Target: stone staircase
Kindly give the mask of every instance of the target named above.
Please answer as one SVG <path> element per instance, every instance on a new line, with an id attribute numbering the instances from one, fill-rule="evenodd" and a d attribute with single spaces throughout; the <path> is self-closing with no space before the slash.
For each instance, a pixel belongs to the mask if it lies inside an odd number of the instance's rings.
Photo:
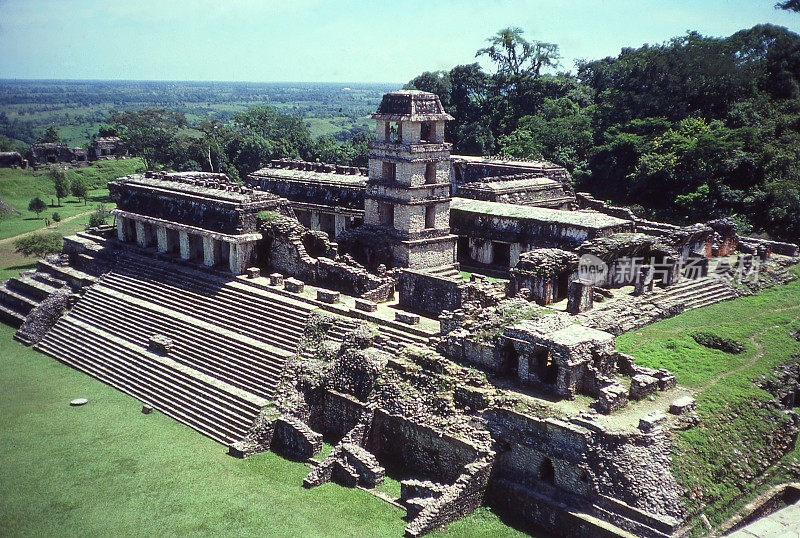
<path id="1" fill-rule="evenodd" d="M 286 361 L 294 354 L 313 307 L 270 292 L 243 285 L 236 281 L 123 252 L 114 269 L 98 279 L 68 313 L 63 316 L 37 346 L 39 350 L 133 396 L 215 440 L 228 445 L 241 439 L 252 426 L 259 412 L 274 394 Z M 156 353 L 150 350 L 154 336 L 168 338 L 172 345 L 166 353 Z"/>
<path id="2" fill-rule="evenodd" d="M 685 280 L 653 296 L 652 302 L 662 306 L 669 306 L 683 304 L 686 311 L 738 297 L 737 293 L 723 281 L 713 278 L 704 278 L 695 280 Z"/>
<path id="3" fill-rule="evenodd" d="M 244 437 L 252 426 L 261 409 L 268 401 L 230 386 L 190 368 L 184 367 L 165 357 L 159 356 L 67 315 L 62 318 L 59 322 L 37 346 L 38 350 L 115 387 L 219 442 L 228 445 Z"/>
<path id="4" fill-rule="evenodd" d="M 408 345 L 419 346 L 427 346 L 428 338 L 397 328 L 384 325 L 375 325 L 380 334 L 386 337 L 386 341 L 379 347 L 384 351 L 395 355 Z M 343 318 L 338 318 L 327 334 L 328 338 L 339 342 L 343 341 L 345 334 L 357 327 L 358 322 Z"/>
<path id="5" fill-rule="evenodd" d="M 0 284 L 0 320 L 14 327 L 21 327 L 29 313 L 46 298 L 57 290 L 69 284 L 74 290 L 94 281 L 94 277 L 66 266 L 61 266 L 50 260 L 40 260 L 35 270 L 24 271 L 18 277 L 14 277 Z"/>

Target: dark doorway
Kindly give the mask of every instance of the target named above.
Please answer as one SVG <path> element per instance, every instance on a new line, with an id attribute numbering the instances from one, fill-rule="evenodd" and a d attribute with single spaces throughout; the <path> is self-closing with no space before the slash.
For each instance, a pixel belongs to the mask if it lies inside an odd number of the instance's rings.
<path id="1" fill-rule="evenodd" d="M 432 124 L 428 122 L 423 122 L 421 125 L 421 129 L 420 138 L 421 142 L 427 142 L 431 141 L 432 134 L 433 130 L 432 128 Z"/>
<path id="2" fill-rule="evenodd" d="M 550 458 L 545 457 L 540 466 L 539 471 L 539 476 L 542 481 L 555 486 L 555 471 L 554 467 Z"/>
<path id="3" fill-rule="evenodd" d="M 517 376 L 519 369 L 519 353 L 510 342 L 506 342 L 500 353 L 500 364 L 498 373 L 502 376 Z"/>
<path id="4" fill-rule="evenodd" d="M 471 259 L 470 256 L 469 239 L 463 236 L 459 236 L 457 242 L 457 259 L 460 261 L 468 261 Z"/>
<path id="5" fill-rule="evenodd" d="M 546 348 L 543 347 L 536 350 L 533 357 L 534 359 L 537 376 L 542 383 L 549 384 L 554 384 L 557 379 L 557 367 L 553 361 L 550 351 Z"/>
<path id="6" fill-rule="evenodd" d="M 510 243 L 493 242 L 493 264 L 506 268 L 510 266 Z"/>

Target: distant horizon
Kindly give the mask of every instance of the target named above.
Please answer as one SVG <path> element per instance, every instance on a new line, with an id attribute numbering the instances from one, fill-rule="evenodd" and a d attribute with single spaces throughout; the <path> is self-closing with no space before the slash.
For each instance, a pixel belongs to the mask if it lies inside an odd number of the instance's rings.
<path id="1" fill-rule="evenodd" d="M 484 57 L 475 58 L 476 51 L 486 45 L 486 39 L 504 27 L 517 26 L 524 30 L 526 39 L 557 43 L 563 58 L 559 71 L 573 72 L 576 59 L 596 60 L 619 55 L 621 49 L 660 44 L 694 30 L 705 36 L 724 37 L 759 24 L 773 24 L 800 33 L 800 14 L 774 9 L 775 0 L 606 0 L 602 2 L 580 0 L 556 7 L 541 0 L 494 0 L 490 3 L 447 0 L 435 3 L 411 0 L 402 3 L 344 0 L 334 3 L 321 0 L 298 0 L 288 3 L 271 0 L 174 0 L 168 3 L 151 0 L 112 4 L 98 0 L 67 2 L 60 0 L 0 0 L 3 17 L 0 27 L 0 80 L 65 80 L 88 81 L 306 83 L 382 84 L 395 80 L 407 82 L 424 71 L 448 70 L 455 66 L 477 62 L 491 72 L 493 65 Z"/>
<path id="2" fill-rule="evenodd" d="M 123 82 L 146 83 L 214 83 L 237 84 L 290 84 L 294 85 L 327 84 L 346 86 L 349 84 L 355 85 L 383 86 L 396 84 L 405 85 L 409 81 L 401 82 L 382 82 L 346 81 L 342 82 L 338 81 L 269 81 L 243 80 L 208 80 L 154 79 L 113 79 L 91 78 L 27 78 L 23 77 L 13 78 L 4 78 L 0 77 L 0 82 L 17 82 L 21 81 L 28 82 Z"/>

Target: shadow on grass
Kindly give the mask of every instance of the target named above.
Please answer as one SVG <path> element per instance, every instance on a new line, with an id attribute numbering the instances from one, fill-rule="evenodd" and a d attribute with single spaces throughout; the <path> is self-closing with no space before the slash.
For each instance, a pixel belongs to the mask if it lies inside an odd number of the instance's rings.
<path id="1" fill-rule="evenodd" d="M 36 262 L 31 262 L 33 263 L 20 264 L 12 266 L 10 266 L 2 268 L 4 270 L 24 270 L 31 269 L 36 267 Z"/>
<path id="2" fill-rule="evenodd" d="M 27 217 L 22 220 L 28 221 L 35 220 L 43 220 L 42 218 L 38 217 Z"/>

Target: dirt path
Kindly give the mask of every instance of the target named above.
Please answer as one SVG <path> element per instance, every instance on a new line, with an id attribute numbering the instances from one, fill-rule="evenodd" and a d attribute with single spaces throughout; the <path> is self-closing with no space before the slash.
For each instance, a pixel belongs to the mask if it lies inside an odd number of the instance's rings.
<path id="1" fill-rule="evenodd" d="M 59 223 L 54 226 L 47 227 L 34 230 L 3 239 L 0 240 L 0 247 L 10 243 L 19 238 L 29 236 L 44 230 L 57 231 L 61 225 L 78 218 L 91 214 L 95 210 L 89 210 L 61 220 Z"/>

